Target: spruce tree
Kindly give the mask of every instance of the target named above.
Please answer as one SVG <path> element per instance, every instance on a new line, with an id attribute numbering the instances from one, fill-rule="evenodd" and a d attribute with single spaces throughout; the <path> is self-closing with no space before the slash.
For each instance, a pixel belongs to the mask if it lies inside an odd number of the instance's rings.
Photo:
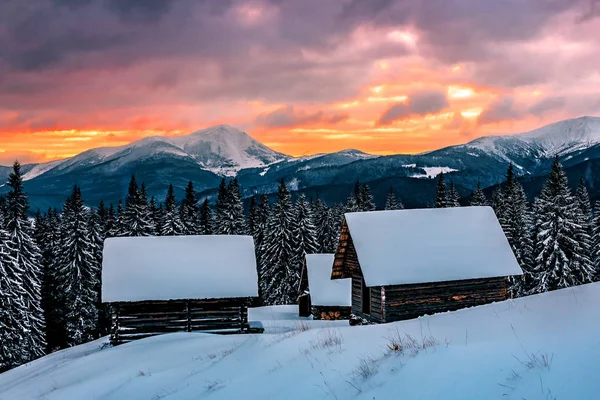
<path id="1" fill-rule="evenodd" d="M 121 236 L 126 236 L 125 215 L 122 202 L 123 201 L 119 200 L 117 208 L 114 230 L 114 231 L 111 235 L 112 237 Z"/>
<path id="2" fill-rule="evenodd" d="M 117 220 L 116 212 L 113 204 L 111 203 L 107 211 L 106 215 L 106 219 L 104 225 L 104 233 L 105 237 L 111 237 L 115 236 L 116 232 Z"/>
<path id="3" fill-rule="evenodd" d="M 478 180 L 476 190 L 472 192 L 469 201 L 470 206 L 487 206 L 488 204 L 487 199 L 484 193 L 481 188 L 480 182 Z"/>
<path id="4" fill-rule="evenodd" d="M 183 234 L 188 235 L 196 235 L 200 233 L 199 224 L 199 215 L 198 202 L 192 181 L 189 181 L 185 191 L 185 195 L 181 204 L 180 213 L 183 229 Z"/>
<path id="5" fill-rule="evenodd" d="M 214 229 L 215 233 L 220 233 L 224 230 L 221 227 L 223 221 L 227 219 L 227 210 L 229 206 L 228 195 L 228 189 L 226 180 L 222 177 L 218 190 L 217 199 L 215 204 Z"/>
<path id="6" fill-rule="evenodd" d="M 95 257 L 98 251 L 90 234 L 89 227 L 89 215 L 84 205 L 79 187 L 75 186 L 71 195 L 67 200 L 63 209 L 62 240 L 61 251 L 58 257 L 58 280 L 59 290 L 64 299 L 65 313 L 64 319 L 68 346 L 74 346 L 94 339 L 97 332 L 98 310 L 98 289 L 99 263 Z"/>
<path id="7" fill-rule="evenodd" d="M 511 278 L 511 293 L 513 297 L 521 296 L 527 293 L 532 283 L 532 278 L 531 274 L 532 264 L 533 244 L 531 238 L 531 216 L 528 208 L 527 199 L 522 185 L 517 181 L 512 164 L 507 169 L 505 182 L 495 192 L 493 198 L 493 204 L 494 210 L 518 262 L 525 274 L 521 277 Z"/>
<path id="8" fill-rule="evenodd" d="M 143 183 L 141 189 L 138 186 L 135 178 L 133 175 L 129 185 L 128 194 L 125 203 L 125 209 L 123 219 L 123 236 L 148 236 L 154 234 L 154 227 L 151 223 L 148 207 L 148 203 L 146 187 Z"/>
<path id="9" fill-rule="evenodd" d="M 567 178 L 556 156 L 547 181 L 544 185 L 539 196 L 534 202 L 535 216 L 534 236 L 535 265 L 532 272 L 533 284 L 530 293 L 538 293 L 591 282 L 594 274 L 594 269 L 591 261 L 587 256 L 584 248 L 579 241 L 588 236 L 580 224 L 581 215 L 577 202 L 572 195 L 568 186 Z"/>
<path id="10" fill-rule="evenodd" d="M 270 214 L 270 206 L 267 196 L 263 194 L 260 199 L 260 202 L 257 203 L 254 197 L 251 201 L 248 220 L 248 228 L 249 232 L 253 237 L 255 246 L 256 258 L 258 268 L 259 282 L 263 281 L 261 274 L 263 270 L 262 266 L 263 264 L 263 245 L 265 240 L 267 225 Z M 259 286 L 259 299 L 262 301 L 264 295 L 262 292 L 262 286 Z M 252 202 L 254 202 L 254 206 L 252 206 Z"/>
<path id="11" fill-rule="evenodd" d="M 593 280 L 597 282 L 600 278 L 600 201 L 596 201 L 595 206 L 595 213 L 592 224 L 593 233 L 592 240 L 592 261 L 594 264 L 594 275 Z"/>
<path id="12" fill-rule="evenodd" d="M 63 299 L 59 290 L 58 279 L 58 257 L 61 252 L 62 239 L 61 230 L 61 218 L 57 209 L 49 209 L 46 215 L 44 224 L 38 228 L 36 223 L 36 235 L 42 254 L 42 268 L 41 305 L 44 312 L 46 324 L 45 328 L 46 348 L 46 352 L 49 353 L 67 347 L 66 334 L 64 324 L 64 310 Z"/>
<path id="13" fill-rule="evenodd" d="M 6 197 L 6 209 L 4 219 L 5 228 L 9 236 L 9 247 L 11 254 L 15 259 L 19 269 L 23 274 L 21 278 L 24 290 L 24 301 L 26 316 L 24 323 L 26 328 L 26 333 L 23 338 L 23 345 L 27 352 L 27 359 L 34 359 L 44 355 L 46 346 L 44 336 L 44 317 L 41 305 L 41 256 L 40 251 L 32 236 L 32 227 L 28 219 L 29 204 L 27 195 L 24 190 L 20 163 L 16 162 L 6 184 L 10 189 Z"/>
<path id="14" fill-rule="evenodd" d="M 153 220 L 152 216 L 152 212 L 148 201 L 147 188 L 143 181 L 139 192 L 138 205 L 140 212 L 141 219 L 140 220 L 141 231 L 143 236 L 154 236 L 156 233 L 156 225 Z"/>
<path id="15" fill-rule="evenodd" d="M 213 234 L 214 230 L 214 225 L 213 214 L 211 208 L 209 204 L 208 199 L 205 199 L 202 204 L 200 209 L 199 224 L 199 233 L 205 235 L 209 235 Z"/>
<path id="16" fill-rule="evenodd" d="M 258 207 L 257 205 L 255 196 L 252 196 L 249 206 L 248 211 L 247 224 L 248 232 L 254 237 L 257 227 L 258 211 Z"/>
<path id="17" fill-rule="evenodd" d="M 444 174 L 443 172 L 440 172 L 436 186 L 436 190 L 434 202 L 434 208 L 444 208 L 448 207 L 448 198 L 445 181 Z"/>
<path id="18" fill-rule="evenodd" d="M 160 229 L 160 234 L 163 236 L 169 236 L 182 235 L 184 230 L 183 225 L 180 219 L 180 215 L 174 191 L 173 185 L 171 184 L 168 189 L 165 201 L 165 207 Z"/>
<path id="19" fill-rule="evenodd" d="M 456 189 L 453 181 L 451 181 L 447 195 L 447 207 L 460 207 L 460 196 L 457 191 Z"/>
<path id="20" fill-rule="evenodd" d="M 96 272 L 95 281 L 96 285 L 95 289 L 96 293 L 96 309 L 98 314 L 97 331 L 94 336 L 103 336 L 109 333 L 110 324 L 108 312 L 108 308 L 102 304 L 101 291 L 101 278 L 103 251 L 104 240 L 105 238 L 101 224 L 101 218 L 98 212 L 92 208 L 89 210 L 88 223 L 88 229 L 93 251 L 92 254 L 93 268 Z"/>
<path id="21" fill-rule="evenodd" d="M 396 196 L 392 187 L 390 187 L 386 200 L 384 208 L 386 210 L 399 210 L 404 208 L 403 204 L 397 200 Z"/>
<path id="22" fill-rule="evenodd" d="M 363 184 L 360 190 L 360 207 L 361 211 L 375 211 L 376 207 L 374 203 L 374 199 L 369 187 L 367 184 Z"/>
<path id="23" fill-rule="evenodd" d="M 24 346 L 22 339 L 27 333 L 26 321 L 28 312 L 23 301 L 25 294 L 22 281 L 23 273 L 14 255 L 14 250 L 10 248 L 11 242 L 9 234 L 0 225 L 0 373 L 28 361 L 29 357 L 28 351 Z"/>
<path id="24" fill-rule="evenodd" d="M 313 213 L 303 193 L 297 200 L 293 210 L 292 237 L 292 247 L 293 251 L 292 260 L 293 266 L 295 273 L 295 278 L 292 284 L 294 288 L 298 287 L 301 271 L 306 254 L 313 254 L 318 251 L 317 234 L 317 230 L 314 221 Z"/>
<path id="25" fill-rule="evenodd" d="M 278 187 L 277 199 L 267 225 L 266 234 L 262 250 L 263 258 L 260 287 L 264 296 L 263 300 L 266 305 L 281 304 L 291 304 L 295 302 L 295 292 L 298 288 L 293 285 L 296 281 L 296 272 L 293 265 L 294 243 L 292 230 L 294 214 L 290 194 L 283 179 Z"/>
<path id="26" fill-rule="evenodd" d="M 157 205 L 156 200 L 154 196 L 152 196 L 149 202 L 148 208 L 149 218 L 151 224 L 154 228 L 154 235 L 157 235 L 159 230 L 160 224 L 161 219 L 158 206 Z"/>
<path id="27" fill-rule="evenodd" d="M 583 177 L 581 177 L 576 193 L 576 199 L 579 210 L 580 217 L 581 219 L 579 223 L 586 235 L 578 238 L 578 239 L 588 258 L 594 262 L 593 247 L 594 243 L 593 215 L 588 192 Z"/>
<path id="28" fill-rule="evenodd" d="M 237 180 L 234 178 L 227 186 L 222 205 L 218 207 L 220 213 L 217 224 L 215 228 L 217 234 L 236 235 L 241 235 L 246 233 L 246 227 L 240 190 Z M 221 197 L 220 192 L 218 197 Z"/>

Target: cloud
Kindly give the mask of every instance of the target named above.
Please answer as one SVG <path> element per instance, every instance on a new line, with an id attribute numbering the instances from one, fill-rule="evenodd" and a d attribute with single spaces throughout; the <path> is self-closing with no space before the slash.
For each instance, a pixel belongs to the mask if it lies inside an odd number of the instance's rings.
<path id="1" fill-rule="evenodd" d="M 514 106 L 514 99 L 509 96 L 505 96 L 492 104 L 479 115 L 477 119 L 478 124 L 485 124 L 517 119 L 522 115 Z"/>
<path id="2" fill-rule="evenodd" d="M 259 115 L 254 122 L 259 126 L 269 128 L 278 128 L 291 127 L 308 124 L 320 123 L 330 125 L 334 125 L 340 122 L 347 120 L 349 116 L 347 113 L 325 113 L 321 111 L 310 113 L 295 110 L 295 107 L 291 105 L 287 105 L 272 112 Z"/>
<path id="3" fill-rule="evenodd" d="M 529 113 L 537 116 L 541 116 L 550 111 L 562 108 L 566 104 L 566 100 L 564 96 L 552 96 L 554 97 L 549 97 L 542 100 L 536 103 L 529 107 L 528 111 Z"/>
<path id="4" fill-rule="evenodd" d="M 408 96 L 406 103 L 398 103 L 391 106 L 383 112 L 377 121 L 375 125 L 388 125 L 397 120 L 402 119 L 411 115 L 423 115 L 437 113 L 449 105 L 446 92 L 437 90 L 424 90 L 426 91 L 415 92 Z"/>
<path id="5" fill-rule="evenodd" d="M 12 166 L 17 159 L 21 164 L 37 163 L 44 160 L 44 156 L 36 153 L 26 151 L 22 151 L 16 152 L 9 151 L 5 152 L 0 152 L 0 165 L 7 166 Z"/>

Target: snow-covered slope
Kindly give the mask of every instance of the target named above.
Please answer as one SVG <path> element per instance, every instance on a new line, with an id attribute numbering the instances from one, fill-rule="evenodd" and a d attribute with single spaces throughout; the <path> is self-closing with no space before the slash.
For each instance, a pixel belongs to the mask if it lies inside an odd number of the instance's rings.
<path id="1" fill-rule="evenodd" d="M 561 121 L 527 132 L 513 135 L 493 136 L 482 137 L 464 145 L 463 148 L 477 149 L 505 160 L 511 162 L 519 158 L 547 158 L 582 150 L 589 148 L 600 143 L 600 118 L 587 116 L 579 118 Z"/>
<path id="2" fill-rule="evenodd" d="M 135 163 L 142 163 L 147 160 L 161 158 L 187 160 L 197 164 L 204 169 L 223 175 L 233 175 L 241 169 L 265 166 L 271 163 L 289 158 L 289 157 L 268 148 L 252 138 L 246 133 L 227 125 L 219 125 L 183 136 L 175 137 L 154 136 L 145 138 L 123 146 L 92 149 L 84 152 L 71 158 L 38 165 L 24 178 L 32 179 L 46 172 L 58 174 L 96 165 L 110 163 L 110 169 L 115 170 L 124 165 Z"/>
<path id="3" fill-rule="evenodd" d="M 106 339 L 58 352 L 0 375 L 0 399 L 20 400 L 31 399 L 260 399 L 442 399 L 447 400 L 516 399 L 575 399 L 580 400 L 597 399 L 600 388 L 596 367 L 600 354 L 600 282 L 545 294 L 391 324 L 351 327 L 340 321 L 294 321 L 295 307 L 284 306 L 250 310 L 250 319 L 263 321 L 268 333 L 260 335 L 211 335 L 196 333 L 177 333 L 141 340 L 114 348 L 101 348 Z"/>

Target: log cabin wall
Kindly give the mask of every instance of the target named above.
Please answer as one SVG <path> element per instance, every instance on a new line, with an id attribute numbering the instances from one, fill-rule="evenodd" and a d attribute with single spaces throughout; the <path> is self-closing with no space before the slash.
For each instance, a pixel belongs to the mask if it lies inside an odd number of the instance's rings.
<path id="1" fill-rule="evenodd" d="M 389 322 L 416 318 L 423 315 L 456 310 L 505 300 L 508 298 L 507 279 L 501 276 L 501 278 L 479 279 L 441 282 L 421 284 L 384 286 L 383 291 L 385 295 L 382 321 Z"/>
<path id="2" fill-rule="evenodd" d="M 115 345 L 143 338 L 171 332 L 186 331 L 205 331 L 224 334 L 229 333 L 248 333 L 248 306 L 252 299 L 241 298 L 239 299 L 188 300 L 128 302 L 113 303 L 112 311 L 111 343 Z"/>

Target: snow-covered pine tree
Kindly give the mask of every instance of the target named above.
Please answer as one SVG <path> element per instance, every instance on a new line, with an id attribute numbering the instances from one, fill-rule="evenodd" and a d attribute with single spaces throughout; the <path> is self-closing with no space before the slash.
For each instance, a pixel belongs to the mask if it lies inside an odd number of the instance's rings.
<path id="1" fill-rule="evenodd" d="M 460 196 L 457 191 L 455 187 L 454 182 L 451 180 L 448 191 L 447 196 L 447 206 L 450 207 L 460 207 Z"/>
<path id="2" fill-rule="evenodd" d="M 150 223 L 154 228 L 154 232 L 153 235 L 157 235 L 159 230 L 161 218 L 158 206 L 157 205 L 156 200 L 154 196 L 151 196 L 148 207 L 148 212 Z"/>
<path id="3" fill-rule="evenodd" d="M 589 195 L 582 175 L 576 193 L 576 197 L 581 219 L 579 223 L 586 234 L 585 236 L 578 238 L 580 244 L 583 248 L 588 258 L 594 262 L 594 254 L 593 256 L 594 242 L 593 215 Z"/>
<path id="4" fill-rule="evenodd" d="M 104 233 L 105 237 L 110 237 L 114 236 L 116 227 L 116 212 L 113 204 L 111 203 L 107 210 L 105 223 L 104 224 Z"/>
<path id="5" fill-rule="evenodd" d="M 434 208 L 444 208 L 448 207 L 448 198 L 446 186 L 445 182 L 444 173 L 440 172 L 438 176 L 434 201 Z"/>
<path id="6" fill-rule="evenodd" d="M 46 325 L 45 329 L 46 347 L 47 353 L 66 347 L 66 334 L 64 326 L 64 309 L 63 300 L 60 295 L 58 283 L 58 255 L 60 254 L 62 242 L 61 225 L 61 216 L 56 208 L 48 210 L 45 218 L 46 222 L 41 232 L 37 232 L 38 229 L 36 224 L 36 236 L 43 236 L 43 239 L 38 239 L 42 253 L 42 268 L 41 305 L 44 312 Z"/>
<path id="7" fill-rule="evenodd" d="M 494 192 L 493 199 L 493 204 L 494 210 L 518 262 L 525 274 L 521 277 L 516 277 L 511 279 L 511 293 L 513 297 L 519 297 L 527 293 L 532 281 L 531 271 L 532 265 L 533 244 L 531 238 L 531 216 L 528 208 L 527 199 L 522 185 L 517 181 L 512 164 L 507 169 L 505 182 Z"/>
<path id="8" fill-rule="evenodd" d="M 252 196 L 249 206 L 248 210 L 247 225 L 248 231 L 253 237 L 257 230 L 258 209 L 258 205 L 257 205 L 255 196 Z"/>
<path id="9" fill-rule="evenodd" d="M 183 225 L 180 219 L 180 214 L 175 195 L 173 185 L 171 184 L 168 189 L 165 201 L 165 208 L 160 229 L 160 234 L 163 236 L 174 236 L 183 234 Z"/>
<path id="10" fill-rule="evenodd" d="M 254 197 L 253 197 L 250 204 L 248 218 L 248 224 L 247 224 L 249 233 L 253 236 L 255 246 L 256 258 L 258 268 L 259 282 L 262 282 L 261 272 L 262 274 L 262 250 L 270 212 L 270 205 L 267 196 L 263 194 L 258 203 Z M 262 303 L 263 295 L 260 285 L 259 288 L 259 298 Z"/>
<path id="11" fill-rule="evenodd" d="M 360 182 L 357 180 L 354 186 L 353 191 L 349 195 L 345 207 L 345 212 L 358 212 L 362 210 L 362 194 Z"/>
<path id="12" fill-rule="evenodd" d="M 202 204 L 199 215 L 199 234 L 209 235 L 213 234 L 214 230 L 214 223 L 212 210 L 209 204 L 208 199 L 205 199 Z"/>
<path id="13" fill-rule="evenodd" d="M 368 185 L 367 184 L 363 184 L 360 191 L 361 206 L 361 210 L 364 211 L 375 211 L 376 209 L 373 196 Z"/>
<path id="14" fill-rule="evenodd" d="M 295 272 L 295 279 L 291 286 L 297 289 L 303 264 L 306 254 L 313 254 L 318 251 L 317 236 L 317 230 L 314 221 L 313 213 L 308 203 L 304 194 L 301 194 L 297 200 L 293 210 L 292 239 L 293 240 L 292 247 L 293 251 L 292 258 L 293 267 Z"/>
<path id="15" fill-rule="evenodd" d="M 592 253 L 592 262 L 593 260 L 595 270 L 594 275 L 594 281 L 598 281 L 600 278 L 600 201 L 596 201 L 595 206 L 595 213 L 593 218 L 593 222 Z"/>
<path id="16" fill-rule="evenodd" d="M 478 181 L 476 190 L 472 192 L 469 201 L 470 206 L 487 206 L 488 204 L 487 199 L 483 191 L 482 192 L 480 181 Z"/>
<path id="17" fill-rule="evenodd" d="M 293 262 L 293 234 L 292 230 L 294 214 L 290 194 L 283 179 L 278 187 L 277 199 L 267 225 L 265 239 L 262 247 L 263 261 L 260 275 L 262 279 L 259 284 L 264 297 L 263 302 L 268 305 L 279 304 L 291 304 L 295 302 L 295 292 L 298 288 L 293 286 L 296 280 Z"/>
<path id="18" fill-rule="evenodd" d="M 221 217 L 220 223 L 216 228 L 218 234 L 239 235 L 246 234 L 246 226 L 241 197 L 240 187 L 236 178 L 234 178 L 227 186 L 226 203 L 225 212 Z"/>
<path id="19" fill-rule="evenodd" d="M 225 178 L 222 178 L 218 189 L 217 199 L 215 205 L 214 226 L 213 224 L 214 233 L 222 233 L 224 228 L 221 228 L 222 222 L 227 219 L 227 210 L 229 206 L 227 184 Z"/>
<path id="20" fill-rule="evenodd" d="M 386 210 L 399 210 L 404 208 L 403 204 L 399 201 L 397 199 L 394 191 L 392 187 L 390 185 L 390 187 L 386 200 L 384 208 Z"/>
<path id="21" fill-rule="evenodd" d="M 184 198 L 181 204 L 180 211 L 180 216 L 183 228 L 183 234 L 188 235 L 195 235 L 199 234 L 199 213 L 198 202 L 192 181 L 189 181 L 187 186 L 186 186 Z"/>
<path id="22" fill-rule="evenodd" d="M 129 186 L 128 193 L 125 203 L 125 208 L 123 220 L 124 227 L 123 236 L 148 236 L 154 233 L 154 228 L 151 223 L 148 208 L 147 192 L 144 183 L 141 188 L 139 188 L 136 181 L 135 176 L 132 176 Z"/>
<path id="23" fill-rule="evenodd" d="M 24 322 L 26 329 L 22 344 L 26 349 L 27 359 L 34 359 L 45 354 L 44 323 L 44 315 L 40 304 L 41 300 L 41 257 L 40 250 L 32 236 L 33 230 L 28 218 L 29 203 L 27 195 L 24 190 L 20 163 L 16 162 L 6 184 L 10 189 L 6 197 L 6 207 L 4 224 L 9 236 L 9 247 L 11 254 L 16 260 L 19 269 L 23 275 L 21 279 L 25 293 L 24 300 L 26 311 L 26 318 Z"/>
<path id="24" fill-rule="evenodd" d="M 110 236 L 114 237 L 119 236 L 125 236 L 126 231 L 125 222 L 125 213 L 123 208 L 123 204 L 121 200 L 119 200 L 117 208 L 114 230 L 114 231 Z"/>
<path id="25" fill-rule="evenodd" d="M 534 238 L 535 264 L 532 271 L 533 283 L 530 293 L 539 293 L 586 283 L 593 280 L 594 270 L 591 260 L 586 256 L 585 251 L 577 239 L 588 235 L 580 225 L 581 217 L 579 208 L 568 186 L 567 178 L 557 157 L 553 163 L 551 172 L 539 196 L 534 203 L 535 215 Z"/>
<path id="26" fill-rule="evenodd" d="M 156 233 L 156 225 L 153 220 L 151 210 L 148 202 L 147 187 L 143 181 L 139 191 L 138 206 L 140 210 L 140 214 L 141 218 L 140 223 L 142 230 L 143 236 L 154 236 Z"/>
<path id="27" fill-rule="evenodd" d="M 98 224 L 102 237 L 105 238 L 106 236 L 107 231 L 108 215 L 109 210 L 105 205 L 104 201 L 100 201 L 97 211 L 98 219 Z"/>
<path id="28" fill-rule="evenodd" d="M 26 333 L 26 328 L 25 323 L 27 316 L 26 308 L 23 299 L 25 296 L 22 279 L 23 273 L 13 255 L 14 251 L 10 248 L 11 242 L 9 235 L 0 225 L 0 373 L 28 361 L 28 354 L 23 347 L 22 338 Z"/>
<path id="29" fill-rule="evenodd" d="M 89 215 L 84 205 L 79 187 L 75 186 L 71 195 L 67 200 L 63 209 L 63 215 L 61 251 L 58 257 L 58 272 L 59 292 L 64 296 L 65 316 L 65 326 L 67 337 L 67 345 L 72 346 L 86 342 L 95 338 L 97 331 L 98 309 L 98 273 L 99 264 L 95 257 L 97 252 L 89 231 Z"/>
<path id="30" fill-rule="evenodd" d="M 95 276 L 96 285 L 95 289 L 97 302 L 96 307 L 98 315 L 97 332 L 95 332 L 95 336 L 103 336 L 109 334 L 110 325 L 108 312 L 108 307 L 102 303 L 101 292 L 101 277 L 103 250 L 104 241 L 105 237 L 101 225 L 100 213 L 92 208 L 89 210 L 88 221 L 88 229 L 91 243 L 93 247 L 93 258 L 94 268 L 96 272 L 96 278 Z"/>

